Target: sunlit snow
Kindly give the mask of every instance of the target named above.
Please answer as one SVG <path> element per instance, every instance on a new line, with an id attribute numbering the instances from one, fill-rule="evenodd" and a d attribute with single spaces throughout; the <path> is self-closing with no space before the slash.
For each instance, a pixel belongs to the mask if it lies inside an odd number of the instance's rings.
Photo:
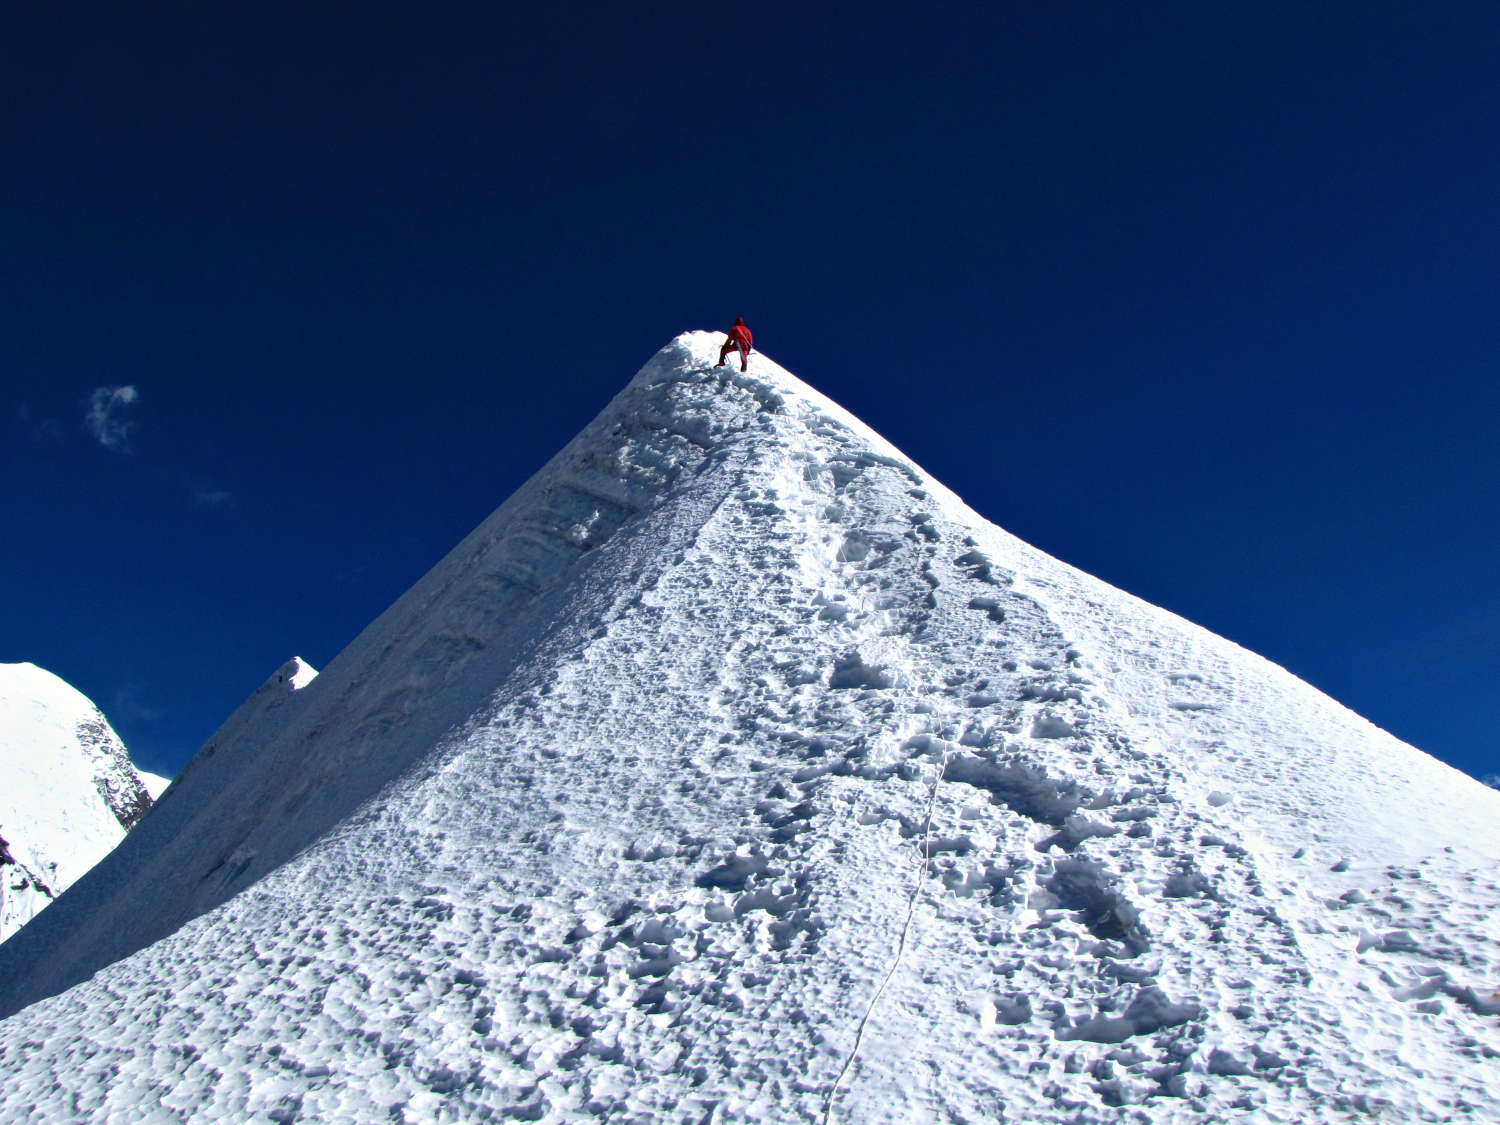
<path id="1" fill-rule="evenodd" d="M 52 673 L 28 663 L 0 664 L 0 842 L 0 942 L 18 930 L 116 846 L 150 804 L 153 797 L 132 765 L 120 739 L 98 708 L 84 695 Z"/>
<path id="2" fill-rule="evenodd" d="M 166 777 L 138 769 L 137 774 L 153 800 L 159 799 L 162 794 L 171 783 L 171 779 Z"/>
<path id="3" fill-rule="evenodd" d="M 688 333 L 664 349 L 586 430 L 300 691 L 280 671 L 224 724 L 123 846 L 0 952 L 0 1118 L 313 1121 L 952 1122 L 1493 1121 L 1500 1042 L 1500 795 L 1392 738 L 1267 661 L 1045 556 L 985 521 L 893 447 L 759 353 L 746 374 L 713 370 L 721 333 Z M 995 472 L 1043 472 L 1009 463 L 997 447 Z"/>

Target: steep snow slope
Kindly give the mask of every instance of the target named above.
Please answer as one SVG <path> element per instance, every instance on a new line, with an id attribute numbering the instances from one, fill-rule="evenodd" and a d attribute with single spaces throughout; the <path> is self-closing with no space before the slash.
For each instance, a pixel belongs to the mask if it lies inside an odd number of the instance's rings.
<path id="1" fill-rule="evenodd" d="M 251 699 L 198 756 L 128 842 L 0 955 L 0 1116 L 373 1120 L 1021 1122 L 1172 1121 L 1497 1120 L 1488 1075 L 1500 1054 L 1499 795 L 1395 741 L 1266 661 L 1050 559 L 986 523 L 855 419 L 759 355 L 747 376 L 712 371 L 720 335 L 694 332 L 666 347 L 594 423 L 301 691 Z M 88 937 L 60 950 L 41 926 L 56 919 Z"/>
<path id="2" fill-rule="evenodd" d="M 8 938 L 119 843 L 128 828 L 151 806 L 151 799 L 119 738 L 95 704 L 60 678 L 32 664 L 0 664 L 0 942 Z"/>

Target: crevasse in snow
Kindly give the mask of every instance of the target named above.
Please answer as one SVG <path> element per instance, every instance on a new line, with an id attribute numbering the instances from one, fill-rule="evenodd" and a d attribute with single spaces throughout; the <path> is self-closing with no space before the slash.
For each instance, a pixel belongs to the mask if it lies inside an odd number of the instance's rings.
<path id="1" fill-rule="evenodd" d="M 160 1119 L 886 1122 L 1312 1121 L 1375 1113 L 1404 1121 L 1494 1120 L 1488 1071 L 1500 1054 L 1499 795 L 1390 737 L 1267 661 L 1043 555 L 987 522 L 848 414 L 758 354 L 748 375 L 714 370 L 719 333 L 677 338 L 569 445 L 299 692 L 275 677 L 218 731 L 129 840 L 0 953 L 0 1119 L 160 1115 Z"/>

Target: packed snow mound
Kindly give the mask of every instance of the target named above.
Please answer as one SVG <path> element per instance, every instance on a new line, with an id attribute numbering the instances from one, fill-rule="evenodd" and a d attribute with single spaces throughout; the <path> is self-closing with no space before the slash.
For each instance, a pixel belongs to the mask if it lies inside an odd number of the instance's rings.
<path id="1" fill-rule="evenodd" d="M 0 664 L 0 941 L 7 939 L 110 851 L 151 805 L 153 799 L 130 761 L 125 747 L 100 710 L 89 699 L 54 674 L 28 663 Z"/>
<path id="2" fill-rule="evenodd" d="M 757 352 L 747 374 L 714 367 L 721 333 L 687 333 L 658 354 L 592 424 L 299 692 L 259 691 L 213 737 L 128 841 L 0 954 L 0 1117 L 743 1122 L 1166 1122 L 1495 1119 L 1486 1062 L 1500 1056 L 1499 795 L 1385 734 L 1271 663 L 1037 552 L 984 520 L 861 423 Z"/>

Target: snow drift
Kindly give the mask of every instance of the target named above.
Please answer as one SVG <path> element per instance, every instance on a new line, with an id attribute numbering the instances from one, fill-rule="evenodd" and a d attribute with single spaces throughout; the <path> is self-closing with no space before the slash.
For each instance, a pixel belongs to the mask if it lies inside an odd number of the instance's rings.
<path id="1" fill-rule="evenodd" d="M 1404 745 L 1265 660 L 1045 556 L 985 521 L 864 425 L 759 354 L 746 375 L 713 371 L 720 334 L 688 333 L 660 352 L 590 426 L 300 691 L 274 680 L 228 720 L 127 842 L 0 953 L 0 1119 L 143 1116 L 159 1119 L 887 1122 L 1308 1121 L 1379 1112 L 1402 1121 L 1494 1120 L 1485 1062 L 1500 1056 L 1499 794 Z"/>

